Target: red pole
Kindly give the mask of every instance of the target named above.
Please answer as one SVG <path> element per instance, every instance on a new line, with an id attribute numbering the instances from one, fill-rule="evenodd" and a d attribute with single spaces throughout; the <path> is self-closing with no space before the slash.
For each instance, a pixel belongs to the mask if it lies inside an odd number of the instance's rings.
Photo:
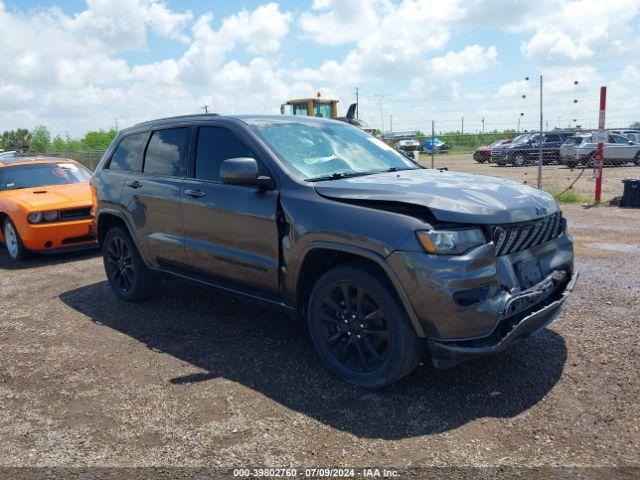
<path id="1" fill-rule="evenodd" d="M 595 189 L 595 203 L 599 204 L 601 200 L 601 194 L 603 171 L 604 162 L 603 143 L 599 141 L 597 149 L 597 153 L 595 165 L 594 174 L 596 180 Z M 600 132 L 604 132 L 605 124 L 606 96 L 606 86 L 602 86 L 600 90 L 600 98 L 599 121 L 598 127 Z M 598 139 L 602 141 L 602 138 Z"/>

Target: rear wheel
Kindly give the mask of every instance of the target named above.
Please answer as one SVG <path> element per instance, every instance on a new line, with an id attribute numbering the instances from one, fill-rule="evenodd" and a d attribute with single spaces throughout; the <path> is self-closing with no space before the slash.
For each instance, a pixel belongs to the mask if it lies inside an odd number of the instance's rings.
<path id="1" fill-rule="evenodd" d="M 3 233 L 6 249 L 9 256 L 13 261 L 18 261 L 22 260 L 28 256 L 28 251 L 24 246 L 20 237 L 18 231 L 12 221 L 8 218 L 4 221 Z"/>
<path id="2" fill-rule="evenodd" d="M 377 388 L 393 383 L 411 372 L 421 359 L 424 344 L 415 334 L 404 311 L 387 282 L 364 264 L 354 263 L 332 269 L 324 274 L 316 283 L 310 296 L 308 321 L 311 338 L 317 350 L 327 367 L 342 380 L 362 387 Z"/>
<path id="3" fill-rule="evenodd" d="M 103 258 L 105 270 L 110 285 L 118 296 L 128 301 L 136 301 L 153 296 L 160 288 L 160 279 L 147 268 L 139 254 L 129 234 L 119 226 L 109 229 L 105 237 L 103 247 Z"/>
<path id="4" fill-rule="evenodd" d="M 637 152 L 635 156 L 633 161 L 635 165 L 640 166 L 640 151 L 638 152 Z"/>

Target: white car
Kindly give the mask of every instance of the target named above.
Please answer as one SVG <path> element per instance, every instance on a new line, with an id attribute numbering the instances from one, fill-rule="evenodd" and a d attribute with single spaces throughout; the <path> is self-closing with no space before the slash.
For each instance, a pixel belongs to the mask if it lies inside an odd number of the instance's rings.
<path id="1" fill-rule="evenodd" d="M 421 146 L 419 141 L 415 139 L 405 139 L 397 141 L 396 146 L 397 149 L 405 151 L 421 151 Z"/>
<path id="2" fill-rule="evenodd" d="M 585 134 L 578 134 L 568 138 L 560 148 L 560 162 L 570 167 L 574 167 L 579 164 L 588 166 L 592 166 L 597 150 L 598 145 L 594 140 L 594 134 L 589 133 Z M 609 132 L 608 138 L 608 142 L 603 145 L 604 160 L 606 165 L 621 165 L 632 162 L 640 166 L 640 143 L 635 143 L 628 138 L 621 135 Z"/>
<path id="3" fill-rule="evenodd" d="M 3 160 L 3 159 L 16 158 L 18 157 L 17 151 L 0 151 L 0 162 L 4 161 Z"/>

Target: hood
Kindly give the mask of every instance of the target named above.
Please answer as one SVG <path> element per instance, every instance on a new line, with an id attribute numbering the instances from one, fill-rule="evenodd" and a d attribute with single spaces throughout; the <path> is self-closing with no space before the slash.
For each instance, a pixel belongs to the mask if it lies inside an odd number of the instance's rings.
<path id="1" fill-rule="evenodd" d="M 384 173 L 358 177 L 318 182 L 314 188 L 321 196 L 341 200 L 361 200 L 403 203 L 427 207 L 438 220 L 448 222 L 482 224 L 501 224 L 528 221 L 544 217 L 557 211 L 559 207 L 551 195 L 544 192 L 516 182 L 487 176 L 425 169 Z"/>
<path id="2" fill-rule="evenodd" d="M 92 196 L 90 187 L 87 182 L 61 185 L 35 187 L 34 188 L 10 190 L 2 192 L 3 196 L 22 203 L 35 210 L 40 209 L 52 209 L 92 204 Z"/>

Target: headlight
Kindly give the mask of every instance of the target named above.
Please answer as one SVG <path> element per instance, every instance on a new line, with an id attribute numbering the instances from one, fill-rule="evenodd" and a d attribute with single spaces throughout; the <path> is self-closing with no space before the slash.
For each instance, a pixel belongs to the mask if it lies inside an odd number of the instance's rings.
<path id="1" fill-rule="evenodd" d="M 415 233 L 423 247 L 428 253 L 435 254 L 462 254 L 475 247 L 482 245 L 486 242 L 483 232 L 476 227 L 471 229 L 451 230 L 441 230 L 419 231 Z"/>
<path id="2" fill-rule="evenodd" d="M 48 222 L 52 222 L 57 220 L 58 218 L 58 211 L 48 211 L 43 213 L 44 220 Z"/>
<path id="3" fill-rule="evenodd" d="M 28 221 L 31 223 L 39 223 L 42 221 L 43 217 L 42 212 L 33 212 L 28 215 Z"/>

